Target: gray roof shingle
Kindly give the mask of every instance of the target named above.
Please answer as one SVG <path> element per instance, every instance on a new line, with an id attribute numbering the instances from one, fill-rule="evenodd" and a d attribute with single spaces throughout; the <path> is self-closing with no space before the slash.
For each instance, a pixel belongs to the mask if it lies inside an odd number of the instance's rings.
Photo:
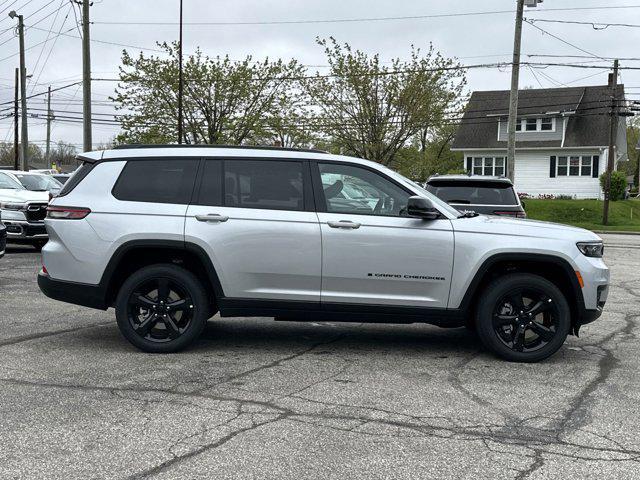
<path id="1" fill-rule="evenodd" d="M 564 147 L 603 146 L 608 144 L 609 120 L 608 112 L 611 100 L 611 89 L 607 86 L 581 87 L 519 90 L 518 116 L 565 114 L 569 116 L 565 138 Z M 506 148 L 507 142 L 497 140 L 498 118 L 508 116 L 509 91 L 477 91 L 472 94 L 462 120 L 452 144 L 452 148 Z M 561 140 L 534 141 L 517 141 L 518 148 L 535 147 L 561 147 Z M 624 85 L 619 85 L 617 95 L 619 99 L 624 99 Z"/>

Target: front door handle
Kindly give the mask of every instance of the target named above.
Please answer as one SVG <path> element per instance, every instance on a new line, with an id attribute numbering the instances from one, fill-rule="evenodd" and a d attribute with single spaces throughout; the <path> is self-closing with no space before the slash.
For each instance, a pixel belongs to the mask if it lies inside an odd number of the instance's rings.
<path id="1" fill-rule="evenodd" d="M 214 214 L 208 214 L 206 215 L 197 215 L 195 216 L 196 220 L 200 221 L 201 222 L 205 222 L 214 223 L 225 222 L 229 220 L 229 217 L 224 215 Z"/>
<path id="2" fill-rule="evenodd" d="M 348 221 L 342 220 L 337 222 L 333 221 L 328 221 L 327 223 L 331 228 L 352 229 L 356 229 L 360 228 L 361 224 L 359 223 Z"/>

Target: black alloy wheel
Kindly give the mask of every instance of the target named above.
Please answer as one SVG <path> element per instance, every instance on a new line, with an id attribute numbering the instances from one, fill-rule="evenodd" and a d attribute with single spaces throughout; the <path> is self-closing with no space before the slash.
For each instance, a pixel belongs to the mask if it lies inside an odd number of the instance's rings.
<path id="1" fill-rule="evenodd" d="M 172 264 L 157 264 L 141 268 L 126 279 L 120 288 L 115 303 L 118 327 L 128 341 L 141 350 L 153 353 L 166 353 L 179 351 L 191 344 L 199 337 L 205 326 L 208 319 L 216 312 L 212 310 L 212 299 L 204 288 L 202 282 L 190 271 Z"/>
<path id="2" fill-rule="evenodd" d="M 475 323 L 478 336 L 485 346 L 501 357 L 510 361 L 523 362 L 537 362 L 550 356 L 562 346 L 571 328 L 571 311 L 564 295 L 556 285 L 547 279 L 534 274 L 522 273 L 513 273 L 494 279 L 479 296 L 479 301 L 476 311 Z"/>
<path id="3" fill-rule="evenodd" d="M 168 278 L 158 278 L 141 283 L 128 298 L 128 319 L 132 327 L 137 334 L 148 341 L 161 343 L 174 340 L 181 336 L 189 327 L 193 318 L 193 310 L 194 306 L 190 296 L 183 286 Z"/>
<path id="4" fill-rule="evenodd" d="M 557 333 L 557 320 L 560 313 L 552 299 L 543 292 L 531 288 L 527 289 L 518 288 L 510 292 L 497 302 L 493 315 L 493 323 L 494 331 L 499 339 L 509 348 L 517 352 L 535 352 L 551 342 Z"/>

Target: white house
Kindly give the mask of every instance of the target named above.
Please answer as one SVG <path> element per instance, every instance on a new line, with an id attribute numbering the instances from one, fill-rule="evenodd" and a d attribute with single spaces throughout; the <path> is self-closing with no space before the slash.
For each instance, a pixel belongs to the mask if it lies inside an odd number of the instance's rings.
<path id="1" fill-rule="evenodd" d="M 610 109 L 612 100 L 612 89 L 607 86 L 544 89 L 520 90 L 516 139 L 515 182 L 516 191 L 534 196 L 543 195 L 569 195 L 579 198 L 600 198 L 602 194 L 598 176 L 605 171 L 607 165 Z M 452 150 L 464 152 L 464 168 L 473 175 L 506 175 L 507 125 L 509 97 L 509 91 L 481 91 L 473 93 L 452 145 Z M 627 158 L 626 123 L 624 117 L 618 117 L 615 164 Z M 624 100 L 624 86 L 619 84 L 616 97 L 620 101 Z"/>

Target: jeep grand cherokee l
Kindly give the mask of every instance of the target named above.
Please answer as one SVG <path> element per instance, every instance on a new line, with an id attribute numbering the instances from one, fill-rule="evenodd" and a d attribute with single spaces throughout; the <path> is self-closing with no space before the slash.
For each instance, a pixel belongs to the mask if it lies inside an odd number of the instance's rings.
<path id="1" fill-rule="evenodd" d="M 445 327 L 474 326 L 485 346 L 507 360 L 530 362 L 544 359 L 558 350 L 568 334 L 600 316 L 608 294 L 609 272 L 602 259 L 603 244 L 591 231 L 556 224 L 460 212 L 397 173 L 374 162 L 316 151 L 263 148 L 136 146 L 82 155 L 83 165 L 49 206 L 46 224 L 50 240 L 43 250 L 43 267 L 37 279 L 42 291 L 51 298 L 100 309 L 114 307 L 119 330 L 134 346 L 149 352 L 172 352 L 186 347 L 200 335 L 209 317 L 266 316 L 284 320 L 330 320 L 401 323 L 422 322 Z"/>

